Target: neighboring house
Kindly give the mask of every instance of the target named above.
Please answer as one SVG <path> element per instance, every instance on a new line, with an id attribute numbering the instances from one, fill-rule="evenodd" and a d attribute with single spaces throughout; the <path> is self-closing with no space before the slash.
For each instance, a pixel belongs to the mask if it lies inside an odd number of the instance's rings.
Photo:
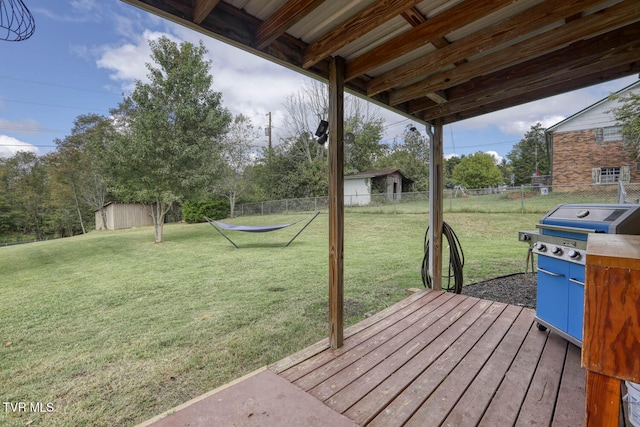
<path id="1" fill-rule="evenodd" d="M 122 203 L 112 202 L 102 207 L 106 215 L 106 229 L 111 230 L 154 225 L 153 220 L 151 207 L 143 204 L 135 203 Z M 100 210 L 95 210 L 95 218 L 96 230 L 101 230 L 105 229 L 103 218 Z"/>
<path id="2" fill-rule="evenodd" d="M 357 205 L 362 206 L 371 204 L 371 196 L 377 194 L 385 194 L 388 200 L 399 201 L 401 197 L 401 193 L 412 191 L 414 181 L 404 176 L 399 169 L 387 169 L 383 170 L 371 171 L 344 176 L 344 202 L 346 206 L 350 206 Z"/>
<path id="3" fill-rule="evenodd" d="M 547 137 L 551 138 L 552 166 L 552 185 L 557 186 L 595 184 L 611 184 L 620 182 L 640 182 L 640 167 L 638 163 L 627 155 L 623 148 L 623 139 L 621 126 L 616 125 L 616 121 L 610 110 L 618 105 L 618 101 L 612 101 L 607 97 L 547 129 Z M 640 80 L 615 93 L 620 96 L 630 91 L 636 93 L 640 92 Z"/>

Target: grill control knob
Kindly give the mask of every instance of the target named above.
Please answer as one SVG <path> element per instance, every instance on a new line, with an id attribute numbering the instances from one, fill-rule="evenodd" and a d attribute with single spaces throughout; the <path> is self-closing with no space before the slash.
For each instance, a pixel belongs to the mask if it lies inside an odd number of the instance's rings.
<path id="1" fill-rule="evenodd" d="M 579 259 L 581 256 L 580 252 L 579 252 L 575 250 L 571 250 L 568 255 L 569 255 L 570 258 L 575 259 Z"/>
<path id="2" fill-rule="evenodd" d="M 557 246 L 552 249 L 552 253 L 555 255 L 562 255 L 563 251 L 560 247 Z"/>
<path id="3" fill-rule="evenodd" d="M 540 242 L 539 242 L 535 244 L 535 249 L 536 249 L 541 252 L 547 251 L 546 250 L 546 245 Z"/>

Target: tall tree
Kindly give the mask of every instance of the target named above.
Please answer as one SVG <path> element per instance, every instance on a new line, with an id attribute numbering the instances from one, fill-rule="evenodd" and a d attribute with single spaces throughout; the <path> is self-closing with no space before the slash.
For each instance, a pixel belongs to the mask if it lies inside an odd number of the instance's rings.
<path id="1" fill-rule="evenodd" d="M 305 145 L 318 145 L 315 141 L 306 135 L 302 135 L 298 138 L 286 141 L 273 149 L 271 155 L 267 155 L 266 151 L 258 160 L 252 171 L 253 178 L 257 188 L 254 197 L 258 199 L 276 199 L 324 196 L 328 195 L 328 164 L 324 158 L 313 158 L 310 164 L 304 158 Z"/>
<path id="2" fill-rule="evenodd" d="M 506 155 L 513 169 L 514 179 L 514 185 L 528 184 L 531 183 L 531 178 L 534 174 L 545 175 L 550 175 L 550 163 L 549 152 L 545 135 L 545 130 L 539 122 L 525 134 L 523 139 L 514 145 L 513 149 Z"/>
<path id="3" fill-rule="evenodd" d="M 413 126 L 406 126 L 403 132 L 402 142 L 394 142 L 386 155 L 377 161 L 376 167 L 381 168 L 397 168 L 401 170 L 405 176 L 415 181 L 415 187 L 416 191 L 424 191 L 428 190 L 429 176 L 429 140 L 421 135 Z"/>
<path id="4" fill-rule="evenodd" d="M 454 188 L 455 184 L 453 176 L 453 172 L 456 166 L 461 162 L 462 158 L 466 157 L 465 155 L 461 155 L 459 158 L 456 154 L 444 160 L 444 179 L 446 188 Z"/>
<path id="5" fill-rule="evenodd" d="M 280 198 L 320 196 L 327 193 L 328 178 L 325 146 L 317 143 L 314 134 L 321 120 L 326 120 L 328 115 L 328 85 L 314 80 L 307 83 L 299 90 L 289 95 L 284 104 L 287 114 L 280 139 L 281 143 L 263 157 L 258 159 L 253 172 L 257 183 L 253 197 Z M 380 143 L 384 128 L 384 121 L 374 107 L 362 99 L 347 94 L 345 100 L 345 172 L 350 173 L 371 169 L 380 158 L 384 156 L 387 147 Z"/>
<path id="6" fill-rule="evenodd" d="M 495 158 L 489 154 L 481 152 L 467 156 L 461 159 L 459 164 L 453 169 L 453 178 L 455 183 L 471 189 L 478 188 L 483 188 L 495 186 L 503 183 L 503 179 L 501 171 L 495 163 Z"/>
<path id="7" fill-rule="evenodd" d="M 46 162 L 34 152 L 20 151 L 4 162 L 2 180 L 7 192 L 6 200 L 14 209 L 14 221 L 24 234 L 34 233 L 38 240 L 44 240 L 46 232 L 45 222 L 47 215 L 49 196 L 49 177 Z"/>
<path id="8" fill-rule="evenodd" d="M 621 105 L 612 109 L 611 111 L 620 126 L 622 126 L 622 131 L 624 138 L 624 148 L 630 158 L 636 161 L 640 159 L 640 93 L 628 92 L 624 95 L 620 96 L 612 96 L 610 99 L 619 101 Z"/>
<path id="9" fill-rule="evenodd" d="M 100 115 L 95 114 L 79 115 L 75 120 L 71 134 L 60 140 L 56 140 L 57 150 L 55 154 L 50 156 L 50 160 L 55 166 L 52 170 L 52 178 L 54 182 L 67 189 L 78 216 L 83 232 L 85 228 L 82 213 L 85 207 L 101 213 L 105 228 L 107 223 L 104 207 L 107 201 L 108 194 L 106 181 L 108 172 L 104 157 L 105 147 L 113 141 L 115 132 L 111 120 Z"/>
<path id="10" fill-rule="evenodd" d="M 239 195 L 247 188 L 248 184 L 246 180 L 245 171 L 252 161 L 252 154 L 253 144 L 259 136 L 257 131 L 252 124 L 250 118 L 239 113 L 233 120 L 229 127 L 228 132 L 222 140 L 221 154 L 222 160 L 222 173 L 220 178 L 216 185 L 217 191 L 221 193 L 229 200 L 230 206 L 230 217 L 234 217 L 236 198 Z"/>
<path id="11" fill-rule="evenodd" d="M 150 42 L 152 64 L 147 64 L 149 83 L 137 81 L 133 93 L 125 99 L 113 113 L 116 117 L 117 133 L 113 144 L 108 145 L 108 154 L 112 183 L 122 199 L 150 204 L 152 208 L 156 243 L 162 242 L 164 218 L 172 205 L 211 185 L 218 165 L 220 142 L 232 117 L 222 105 L 220 92 L 213 91 L 211 87 L 210 62 L 203 58 L 207 51 L 201 41 L 198 46 L 185 42 L 179 45 L 165 37 Z"/>
<path id="12" fill-rule="evenodd" d="M 373 169 L 375 164 L 386 152 L 388 148 L 386 145 L 381 143 L 384 127 L 384 119 L 378 116 L 371 104 L 356 97 L 350 97 L 350 102 L 348 102 L 346 111 L 347 115 L 344 128 L 345 135 L 353 135 L 353 138 L 345 138 L 344 151 L 344 157 L 345 173 L 353 173 L 362 172 Z"/>

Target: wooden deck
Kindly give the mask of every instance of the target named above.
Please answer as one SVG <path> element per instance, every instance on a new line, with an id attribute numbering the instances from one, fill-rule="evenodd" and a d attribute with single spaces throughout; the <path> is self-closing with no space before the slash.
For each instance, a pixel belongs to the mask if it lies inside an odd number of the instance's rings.
<path id="1" fill-rule="evenodd" d="M 230 425 L 243 427 L 272 426 L 303 427 L 328 425 L 350 427 L 359 425 L 378 426 L 517 426 L 526 425 L 576 427 L 585 425 L 585 372 L 580 366 L 580 349 L 552 333 L 538 331 L 533 310 L 461 295 L 426 290 L 417 293 L 347 329 L 343 348 L 331 350 L 326 339 L 298 353 L 172 409 L 139 425 L 156 427 Z"/>
<path id="2" fill-rule="evenodd" d="M 346 330 L 344 346 L 337 350 L 330 350 L 326 342 L 322 342 L 272 365 L 269 369 L 359 425 L 380 426 L 494 426 L 516 425 L 584 426 L 585 406 L 585 372 L 580 366 L 580 349 L 552 333 L 539 331 L 534 321 L 534 310 L 448 293 L 425 291 L 416 294 Z"/>

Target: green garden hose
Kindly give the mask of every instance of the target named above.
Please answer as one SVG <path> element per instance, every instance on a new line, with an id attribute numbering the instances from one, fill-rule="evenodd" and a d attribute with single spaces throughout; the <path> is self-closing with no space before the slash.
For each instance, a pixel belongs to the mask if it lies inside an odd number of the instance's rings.
<path id="1" fill-rule="evenodd" d="M 442 277 L 448 281 L 443 280 L 442 289 L 450 292 L 461 293 L 463 284 L 463 278 L 464 256 L 460 242 L 457 236 L 451 227 L 445 222 L 443 222 L 443 235 L 448 242 L 449 252 L 449 259 L 448 274 Z M 422 267 L 421 271 L 423 284 L 425 287 L 432 288 L 431 277 L 429 270 L 429 228 L 426 229 L 424 241 L 424 257 L 422 263 Z"/>

